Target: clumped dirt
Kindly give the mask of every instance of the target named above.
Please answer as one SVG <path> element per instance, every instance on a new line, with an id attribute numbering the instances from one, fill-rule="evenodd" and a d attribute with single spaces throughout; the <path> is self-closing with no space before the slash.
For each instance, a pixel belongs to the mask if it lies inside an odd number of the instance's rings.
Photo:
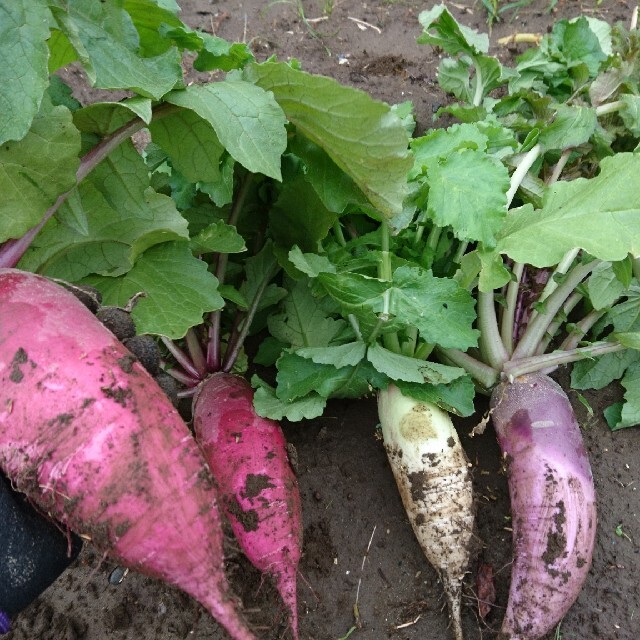
<path id="1" fill-rule="evenodd" d="M 304 550 L 299 579 L 300 636 L 304 640 L 414 640 L 440 640 L 450 638 L 441 584 L 416 544 L 376 430 L 377 418 L 374 398 L 355 402 L 331 402 L 324 418 L 285 427 L 287 439 L 295 446 L 304 513 Z M 431 48 L 417 45 L 419 11 L 432 5 L 406 0 L 294 0 L 279 3 L 262 0 L 179 0 L 185 22 L 228 39 L 249 41 L 258 58 L 298 59 L 306 70 L 331 76 L 390 103 L 411 100 L 415 106 L 419 131 L 434 126 L 433 113 L 448 100 L 438 89 L 434 72 L 439 59 Z M 601 409 L 620 398 L 621 390 L 615 386 L 585 395 L 594 415 L 570 392 L 593 468 L 598 499 L 599 523 L 593 566 L 581 595 L 563 621 L 557 637 L 566 640 L 635 640 L 640 637 L 640 455 L 640 428 L 611 433 L 603 420 Z M 221 640 L 227 637 L 199 604 L 173 588 L 130 571 L 124 578 L 114 565 L 87 546 L 78 561 L 44 594 L 16 619 L 9 640 L 175 640 L 189 638 Z M 511 551 L 509 504 L 503 465 L 491 426 L 480 436 L 468 437 L 488 405 L 480 399 L 477 419 L 455 421 L 472 465 L 477 502 L 477 540 L 480 551 L 471 565 L 464 592 L 464 629 L 467 640 L 495 639 L 508 594 Z M 245 561 L 230 540 L 227 569 L 255 635 L 266 640 L 291 639 L 275 589 Z M 493 28 L 492 41 L 516 31 L 545 32 L 555 18 L 594 14 L 611 22 L 630 19 L 632 0 L 558 0 L 553 14 L 544 13 L 550 2 L 535 1 Z M 466 25 L 485 30 L 485 13 L 480 3 L 459 2 L 449 6 Z M 506 60 L 522 49 L 516 47 L 495 51 Z M 566 383 L 566 372 L 560 372 L 560 381 Z M 303 7 L 307 25 L 298 11 Z"/>

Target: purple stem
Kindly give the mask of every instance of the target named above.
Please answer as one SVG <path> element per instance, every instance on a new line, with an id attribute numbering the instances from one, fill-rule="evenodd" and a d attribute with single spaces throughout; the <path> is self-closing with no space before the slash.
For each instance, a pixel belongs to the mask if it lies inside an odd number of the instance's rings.
<path id="1" fill-rule="evenodd" d="M 183 351 L 170 339 L 162 335 L 161 340 L 176 360 L 190 377 L 196 380 L 200 380 L 202 376 L 200 374 L 198 370 L 194 365 L 188 355 Z"/>
<path id="2" fill-rule="evenodd" d="M 193 378 L 178 370 L 174 368 L 170 368 L 163 371 L 182 384 L 190 388 L 196 387 L 201 381 Z"/>
<path id="3" fill-rule="evenodd" d="M 116 148 L 123 142 L 148 124 L 139 118 L 135 118 L 104 138 L 92 149 L 81 158 L 79 167 L 76 174 L 76 186 L 103 160 Z M 18 263 L 38 233 L 46 223 L 57 211 L 67 199 L 73 190 L 72 189 L 58 196 L 56 201 L 45 213 L 39 223 L 20 238 L 9 240 L 0 247 L 0 267 L 15 267 Z M 158 119 L 176 111 L 179 107 L 166 103 L 153 110 L 154 119 Z"/>
<path id="4" fill-rule="evenodd" d="M 197 370 L 200 378 L 204 378 L 207 372 L 206 363 L 206 358 L 202 349 L 199 338 L 193 328 L 190 328 L 187 333 L 185 339 L 189 355 L 193 364 Z"/>

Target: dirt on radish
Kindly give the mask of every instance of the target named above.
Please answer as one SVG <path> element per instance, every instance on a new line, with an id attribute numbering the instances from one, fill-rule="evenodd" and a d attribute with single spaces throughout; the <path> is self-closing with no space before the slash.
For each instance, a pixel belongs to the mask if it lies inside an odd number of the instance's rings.
<path id="1" fill-rule="evenodd" d="M 284 425 L 288 440 L 296 446 L 304 515 L 304 547 L 299 584 L 301 638 L 318 640 L 337 640 L 350 632 L 352 640 L 439 640 L 449 634 L 440 583 L 418 546 L 403 509 L 383 448 L 371 427 L 377 422 L 375 399 L 355 402 L 332 402 L 326 416 L 309 424 Z M 301 18 L 295 3 L 267 3 L 263 0 L 244 0 L 242 5 L 231 0 L 179 0 L 186 22 L 228 39 L 249 40 L 260 59 L 275 53 L 283 61 L 295 56 L 306 70 L 329 75 L 391 103 L 411 99 L 416 105 L 420 130 L 432 125 L 432 111 L 446 100 L 434 81 L 438 58 L 414 42 L 420 32 L 416 15 L 425 8 L 423 2 L 371 0 L 302 1 L 306 19 L 325 18 L 308 24 L 320 37 L 316 38 Z M 575 394 L 570 394 L 591 462 L 599 503 L 599 522 L 593 566 L 581 595 L 562 622 L 560 632 L 564 640 L 590 639 L 633 640 L 640 636 L 640 471 L 637 454 L 640 447 L 640 429 L 611 433 L 601 417 L 601 408 L 621 398 L 621 389 L 614 387 L 584 394 L 594 417 Z M 224 640 L 225 636 L 197 603 L 170 587 L 131 571 L 120 584 L 111 584 L 108 577 L 116 566 L 89 548 L 73 568 L 19 617 L 10 639 L 151 639 L 206 638 Z M 506 605 L 510 574 L 512 525 L 503 466 L 491 425 L 483 436 L 467 437 L 477 421 L 457 420 L 463 445 L 474 468 L 473 481 L 478 500 L 477 533 L 481 551 L 465 582 L 463 594 L 463 629 L 468 640 L 494 639 Z M 286 638 L 286 618 L 280 614 L 277 593 L 230 543 L 227 567 L 234 590 L 242 596 L 247 618 L 262 639 Z M 627 19 L 635 2 L 628 0 L 558 1 L 552 14 L 545 13 L 551 2 L 537 0 L 493 27 L 492 40 L 519 31 L 544 33 L 553 20 L 585 12 L 610 22 Z M 491 565 L 496 595 L 495 606 L 483 606 L 481 616 L 475 577 L 479 564 Z M 452 9 L 464 23 L 485 31 L 485 13 L 480 3 L 458 2 Z M 507 60 L 523 47 L 504 48 L 499 55 Z M 357 627 L 353 611 L 356 596 L 362 629 Z M 361 566 L 373 528 L 377 527 L 362 571 Z M 352 17 L 379 28 L 359 27 Z"/>

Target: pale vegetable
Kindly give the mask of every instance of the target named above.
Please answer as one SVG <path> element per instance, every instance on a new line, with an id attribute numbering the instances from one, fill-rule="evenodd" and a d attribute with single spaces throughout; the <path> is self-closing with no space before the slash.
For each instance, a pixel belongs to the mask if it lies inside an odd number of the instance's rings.
<path id="1" fill-rule="evenodd" d="M 463 578 L 469 563 L 473 540 L 474 508 L 471 477 L 469 464 L 448 414 L 432 404 L 418 401 L 404 395 L 391 383 L 387 389 L 378 392 L 378 407 L 384 444 L 404 506 L 418 541 L 428 560 L 439 573 L 444 586 L 456 640 L 463 639 L 461 621 L 461 594 Z"/>

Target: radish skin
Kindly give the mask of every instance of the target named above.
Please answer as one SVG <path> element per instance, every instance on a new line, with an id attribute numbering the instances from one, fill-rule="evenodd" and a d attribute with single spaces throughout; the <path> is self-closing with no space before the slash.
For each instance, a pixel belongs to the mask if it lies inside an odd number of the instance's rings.
<path id="1" fill-rule="evenodd" d="M 590 569 L 596 534 L 596 499 L 591 470 L 578 424 L 567 396 L 559 385 L 546 375 L 538 373 L 519 377 L 512 382 L 499 385 L 492 394 L 492 419 L 506 463 L 511 503 L 513 535 L 513 560 L 509 598 L 500 638 L 507 640 L 536 640 L 556 626 L 577 598 Z"/>
<path id="2" fill-rule="evenodd" d="M 293 637 L 298 639 L 297 589 L 296 575 L 301 553 L 302 518 L 300 497 L 297 480 L 289 463 L 284 436 L 278 422 L 257 415 L 253 407 L 253 390 L 245 379 L 232 374 L 217 372 L 201 383 L 194 399 L 193 422 L 196 438 L 200 443 L 218 486 L 221 508 L 225 511 L 237 540 L 246 556 L 257 569 L 273 577 L 277 588 L 288 610 Z"/>
<path id="3" fill-rule="evenodd" d="M 395 385 L 391 384 L 378 393 L 378 409 L 385 449 L 406 511 L 421 548 L 442 579 L 456 640 L 462 640 L 461 611 L 461 594 L 463 578 L 470 560 L 475 516 L 469 464 L 449 415 L 434 404 L 418 401 L 403 395 Z"/>
<path id="4" fill-rule="evenodd" d="M 71 528 L 121 564 L 175 585 L 202 603 L 235 640 L 256 640 L 238 614 L 224 574 L 222 536 L 214 483 L 200 450 L 184 422 L 154 380 L 116 338 L 68 291 L 43 277 L 11 269 L 0 269 L 0 465 L 16 489 L 28 495 L 42 510 Z"/>

